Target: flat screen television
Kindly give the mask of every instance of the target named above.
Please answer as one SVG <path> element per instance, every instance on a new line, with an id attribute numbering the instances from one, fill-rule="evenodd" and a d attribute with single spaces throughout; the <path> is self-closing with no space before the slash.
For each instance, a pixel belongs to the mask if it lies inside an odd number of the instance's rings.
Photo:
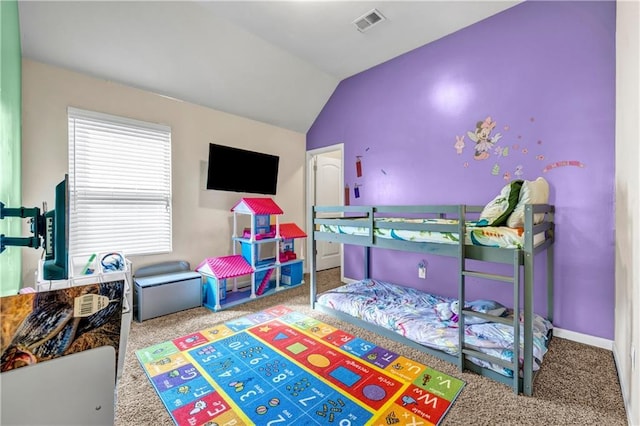
<path id="1" fill-rule="evenodd" d="M 209 155 L 207 179 L 207 189 L 216 190 L 276 195 L 279 160 L 278 156 L 221 145 L 210 143 L 209 148 Z"/>
<path id="2" fill-rule="evenodd" d="M 55 209 L 44 213 L 44 220 L 45 224 L 44 235 L 45 260 L 43 266 L 43 280 L 61 280 L 68 279 L 68 257 L 69 235 L 69 197 L 68 174 L 55 188 Z"/>

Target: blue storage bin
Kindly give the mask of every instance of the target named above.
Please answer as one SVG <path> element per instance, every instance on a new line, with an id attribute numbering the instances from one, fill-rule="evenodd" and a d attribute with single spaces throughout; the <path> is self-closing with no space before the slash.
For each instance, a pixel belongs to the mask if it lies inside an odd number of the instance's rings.
<path id="1" fill-rule="evenodd" d="M 301 283 L 303 275 L 302 262 L 298 262 L 290 265 L 286 265 L 281 268 L 281 283 L 285 285 L 296 285 Z"/>
<path id="2" fill-rule="evenodd" d="M 148 319 L 177 312 L 183 310 L 201 306 L 203 298 L 202 293 L 202 277 L 196 272 L 185 270 L 179 270 L 171 272 L 169 268 L 173 262 L 168 262 L 163 264 L 153 265 L 139 269 L 134 280 L 134 311 L 137 321 L 141 322 Z"/>

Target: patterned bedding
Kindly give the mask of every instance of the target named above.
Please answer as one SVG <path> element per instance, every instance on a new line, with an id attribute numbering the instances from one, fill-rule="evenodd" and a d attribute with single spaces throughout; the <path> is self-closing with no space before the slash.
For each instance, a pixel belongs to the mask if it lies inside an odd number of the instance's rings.
<path id="1" fill-rule="evenodd" d="M 321 294 L 317 298 L 318 304 L 340 311 L 367 322 L 386 328 L 422 345 L 454 355 L 458 354 L 458 323 L 450 320 L 441 320 L 435 307 L 442 303 L 452 303 L 455 299 L 433 295 L 416 289 L 404 287 L 378 280 L 367 279 L 348 284 Z M 475 324 L 467 324 L 465 317 L 465 343 L 474 349 L 507 361 L 511 361 L 513 342 L 513 327 L 493 322 L 483 322 Z M 533 341 L 534 371 L 538 370 L 547 349 L 547 335 L 552 326 L 551 322 L 536 314 L 534 320 Z M 476 358 L 468 357 L 471 361 L 483 367 L 489 368 L 505 376 L 513 377 L 513 370 Z M 523 347 L 523 327 L 521 322 L 520 330 L 521 354 Z M 512 310 L 506 310 L 505 314 L 512 317 Z M 519 363 L 522 365 L 522 355 Z"/>
<path id="2" fill-rule="evenodd" d="M 466 226 L 465 245 L 471 245 L 522 249 L 524 243 L 523 228 L 495 227 L 477 227 L 477 221 L 467 221 Z M 455 232 L 401 230 L 382 228 L 374 228 L 376 237 L 409 241 L 451 244 L 457 244 L 460 236 Z M 444 225 L 457 225 L 458 221 L 454 219 L 441 219 L 435 218 L 431 219 L 389 218 L 376 218 L 377 222 L 396 223 L 410 223 Z M 334 225 L 326 225 L 322 224 L 319 231 L 362 236 L 369 236 L 369 228 L 365 227 Z M 544 233 L 534 236 L 534 245 L 538 244 L 544 240 Z"/>

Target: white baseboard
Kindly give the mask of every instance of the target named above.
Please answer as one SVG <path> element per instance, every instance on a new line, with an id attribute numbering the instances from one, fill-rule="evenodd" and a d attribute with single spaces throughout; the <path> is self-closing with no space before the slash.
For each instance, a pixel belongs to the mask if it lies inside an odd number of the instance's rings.
<path id="1" fill-rule="evenodd" d="M 553 335 L 558 337 L 563 338 L 577 342 L 613 351 L 613 342 L 614 341 L 594 336 L 579 333 L 572 331 L 554 327 L 553 331 Z"/>

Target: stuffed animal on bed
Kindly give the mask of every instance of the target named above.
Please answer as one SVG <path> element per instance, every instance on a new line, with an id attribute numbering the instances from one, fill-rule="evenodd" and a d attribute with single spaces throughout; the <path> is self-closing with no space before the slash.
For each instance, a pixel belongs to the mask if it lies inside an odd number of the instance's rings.
<path id="1" fill-rule="evenodd" d="M 438 318 L 442 321 L 447 321 L 458 322 L 459 308 L 459 303 L 456 299 L 455 301 L 438 303 L 435 307 Z"/>
<path id="2" fill-rule="evenodd" d="M 507 308 L 503 305 L 495 301 L 482 299 L 465 303 L 465 308 L 473 311 L 501 317 L 507 315 Z M 451 321 L 457 323 L 459 319 L 459 304 L 457 300 L 450 302 L 442 302 L 435 305 L 436 314 L 440 321 Z M 490 322 L 490 320 L 472 316 L 465 316 L 465 325 L 480 324 Z"/>

